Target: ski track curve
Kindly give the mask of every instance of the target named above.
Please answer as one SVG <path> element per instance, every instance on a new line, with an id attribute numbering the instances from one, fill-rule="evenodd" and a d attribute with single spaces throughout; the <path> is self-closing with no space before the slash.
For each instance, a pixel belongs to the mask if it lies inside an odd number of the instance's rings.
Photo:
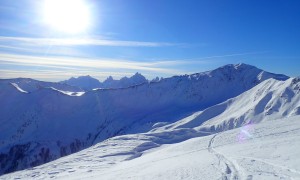
<path id="1" fill-rule="evenodd" d="M 208 146 L 208 151 L 216 156 L 219 161 L 219 165 L 220 167 L 222 162 L 223 164 L 224 162 L 225 168 L 226 169 L 222 170 L 222 180 L 238 180 L 242 179 L 240 173 L 239 175 L 238 169 L 239 169 L 237 164 L 233 163 L 229 158 L 217 151 L 213 148 L 213 145 L 215 138 L 218 134 L 215 134 L 210 140 Z M 252 176 L 248 176 L 247 179 L 247 180 L 251 180 L 252 178 Z M 222 169 L 221 167 L 220 169 Z"/>

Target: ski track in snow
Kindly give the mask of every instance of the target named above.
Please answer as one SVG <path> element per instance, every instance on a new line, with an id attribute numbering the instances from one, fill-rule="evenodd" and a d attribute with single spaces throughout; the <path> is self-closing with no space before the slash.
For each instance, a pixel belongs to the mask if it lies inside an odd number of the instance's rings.
<path id="1" fill-rule="evenodd" d="M 294 169 L 283 166 L 278 164 L 272 163 L 262 159 L 258 158 L 242 156 L 239 158 L 242 158 L 244 160 L 250 160 L 253 164 L 254 166 L 256 161 L 256 163 L 258 162 L 264 164 L 265 166 L 269 166 L 273 168 L 274 169 L 278 169 L 283 171 L 286 173 L 284 174 L 282 173 L 276 176 L 281 176 L 282 179 L 286 178 L 293 179 L 291 176 L 284 175 L 286 174 L 287 171 L 288 172 L 300 175 L 300 172 Z M 269 173 L 267 172 L 260 172 L 263 173 Z M 276 174 L 275 172 L 274 176 Z M 279 172 L 281 171 L 276 171 Z"/>
<path id="2" fill-rule="evenodd" d="M 219 161 L 219 165 L 221 169 L 221 163 L 224 163 L 226 167 L 223 171 L 222 174 L 222 180 L 226 180 L 230 179 L 235 180 L 241 179 L 241 175 L 240 175 L 238 170 L 240 169 L 237 164 L 233 163 L 229 158 L 217 151 L 213 148 L 213 145 L 215 138 L 218 134 L 215 134 L 210 140 L 208 146 L 208 151 L 216 156 Z M 247 180 L 249 179 L 250 180 L 248 177 Z"/>

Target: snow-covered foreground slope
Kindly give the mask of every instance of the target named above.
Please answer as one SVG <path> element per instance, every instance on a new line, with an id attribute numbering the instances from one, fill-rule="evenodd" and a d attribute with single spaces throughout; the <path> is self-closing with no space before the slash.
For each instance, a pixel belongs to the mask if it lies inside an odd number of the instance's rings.
<path id="1" fill-rule="evenodd" d="M 168 132 L 127 135 L 115 137 L 102 142 L 80 152 L 59 159 L 50 163 L 44 165 L 2 176 L 1 179 L 48 179 L 52 178 L 57 179 L 147 179 L 238 179 L 245 179 L 249 180 L 254 179 L 300 179 L 300 122 L 300 116 L 267 121 L 257 124 L 253 124 L 232 130 L 206 136 L 204 134 L 183 130 L 173 130 Z M 191 138 L 193 133 L 201 137 Z M 182 142 L 186 137 L 188 140 Z"/>
<path id="2" fill-rule="evenodd" d="M 240 94 L 269 78 L 273 78 L 286 81 L 286 76 L 269 73 L 249 65 L 239 64 L 225 66 L 212 71 L 190 75 L 178 76 L 159 81 L 121 89 L 101 89 L 87 92 L 83 94 L 75 94 L 53 87 L 49 88 L 41 87 L 27 94 L 28 90 L 18 83 L 12 84 L 6 81 L 0 81 L 0 157 L 1 169 L 0 174 L 35 166 L 81 150 L 101 141 L 114 136 L 123 134 L 147 132 L 156 128 L 168 128 L 169 124 L 177 121 L 197 111 L 209 112 L 208 106 L 221 107 L 216 113 L 200 113 L 202 118 L 209 120 L 211 115 L 216 116 L 225 110 L 228 105 L 215 105 Z M 296 89 L 292 89 L 291 101 L 281 105 L 293 107 L 295 110 L 295 114 L 299 113 L 295 99 L 300 99 Z M 209 132 L 220 129 L 212 125 L 212 130 L 202 129 Z M 195 128 L 203 122 L 196 119 Z M 290 112 L 281 116 L 289 116 Z M 253 97 L 245 96 L 246 100 Z M 255 114 L 260 114 L 261 108 Z M 230 128 L 239 126 L 228 126 Z M 246 119 L 252 116 L 248 115 Z"/>

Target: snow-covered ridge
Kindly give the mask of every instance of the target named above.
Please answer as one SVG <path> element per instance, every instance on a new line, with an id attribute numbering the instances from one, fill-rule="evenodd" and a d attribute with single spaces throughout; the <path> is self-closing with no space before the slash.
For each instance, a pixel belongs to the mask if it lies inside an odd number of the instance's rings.
<path id="1" fill-rule="evenodd" d="M 64 91 L 78 92 L 82 91 L 82 89 L 78 87 L 60 83 L 52 82 L 41 81 L 28 78 L 17 78 L 13 79 L 0 79 L 0 84 L 12 84 L 12 85 L 29 93 L 37 91 L 44 88 L 52 88 L 50 87 Z"/>
<path id="2" fill-rule="evenodd" d="M 250 124 L 255 124 L 264 121 L 299 115 L 300 115 L 300 78 L 291 78 L 285 81 L 281 81 L 270 79 L 263 82 L 253 88 L 238 96 L 216 105 L 210 107 L 202 111 L 196 112 L 192 115 L 174 123 L 151 130 L 154 131 L 159 131 L 182 128 L 192 128 L 199 131 L 218 132 Z"/>
<path id="3" fill-rule="evenodd" d="M 197 111 L 201 111 L 234 97 L 250 89 L 260 83 L 264 79 L 259 77 L 263 71 L 252 66 L 242 65 L 228 65 L 212 71 L 190 75 L 177 76 L 163 79 L 158 82 L 152 82 L 120 89 L 101 89 L 87 92 L 77 97 L 70 96 L 70 91 L 47 85 L 52 88 L 36 88 L 30 93 L 22 93 L 6 81 L 0 80 L 0 107 L 0 130 L 1 134 L 0 141 L 0 153 L 5 166 L 0 170 L 3 173 L 38 165 L 81 150 L 108 138 L 122 134 L 144 132 L 175 122 Z M 283 80 L 289 78 L 281 75 L 265 73 L 276 79 Z M 28 90 L 18 84 L 23 90 Z"/>
<path id="4" fill-rule="evenodd" d="M 102 83 L 96 79 L 88 75 L 86 76 L 81 76 L 77 78 L 70 78 L 69 80 L 63 81 L 57 83 L 41 81 L 36 80 L 27 78 L 5 79 L 0 80 L 3 83 L 7 82 L 12 83 L 17 86 L 24 91 L 29 92 L 34 92 L 40 90 L 44 88 L 48 88 L 60 91 L 67 95 L 76 94 L 85 94 L 81 92 L 103 90 L 124 89 L 156 83 L 164 83 L 167 81 L 173 81 L 177 79 L 191 81 L 201 81 L 208 78 L 214 78 L 222 81 L 227 80 L 231 81 L 236 76 L 240 76 L 241 81 L 250 80 L 253 81 L 248 83 L 258 83 L 270 78 L 274 78 L 278 80 L 285 80 L 289 78 L 288 76 L 280 74 L 276 74 L 264 71 L 253 66 L 246 64 L 241 63 L 239 64 L 229 64 L 216 69 L 215 70 L 192 74 L 190 75 L 179 75 L 167 78 L 163 78 L 157 81 L 148 81 L 144 76 L 139 73 L 134 74 L 131 78 L 124 77 L 119 80 L 115 80 L 110 76 Z M 247 74 L 250 75 L 248 79 Z M 241 83 L 247 83 L 246 81 Z"/>

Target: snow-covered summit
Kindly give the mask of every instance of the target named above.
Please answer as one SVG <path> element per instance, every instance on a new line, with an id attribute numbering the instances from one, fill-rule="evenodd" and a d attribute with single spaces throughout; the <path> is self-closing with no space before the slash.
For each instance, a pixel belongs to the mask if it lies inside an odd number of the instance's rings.
<path id="1" fill-rule="evenodd" d="M 211 77 L 225 79 L 230 80 L 237 77 L 241 79 L 242 80 L 248 80 L 252 79 L 253 81 L 257 81 L 261 82 L 267 79 L 272 78 L 279 80 L 285 80 L 289 78 L 288 76 L 281 74 L 276 74 L 265 71 L 254 66 L 242 63 L 238 63 L 240 64 L 231 64 L 225 65 L 214 70 L 205 72 L 203 73 L 196 73 L 189 76 L 196 77 L 200 78 L 199 77 L 207 75 Z M 255 77 L 255 79 L 252 78 Z"/>
<path id="2" fill-rule="evenodd" d="M 143 83 L 144 82 L 148 80 L 141 74 L 137 72 L 130 78 L 130 79 L 135 82 L 139 82 Z"/>

